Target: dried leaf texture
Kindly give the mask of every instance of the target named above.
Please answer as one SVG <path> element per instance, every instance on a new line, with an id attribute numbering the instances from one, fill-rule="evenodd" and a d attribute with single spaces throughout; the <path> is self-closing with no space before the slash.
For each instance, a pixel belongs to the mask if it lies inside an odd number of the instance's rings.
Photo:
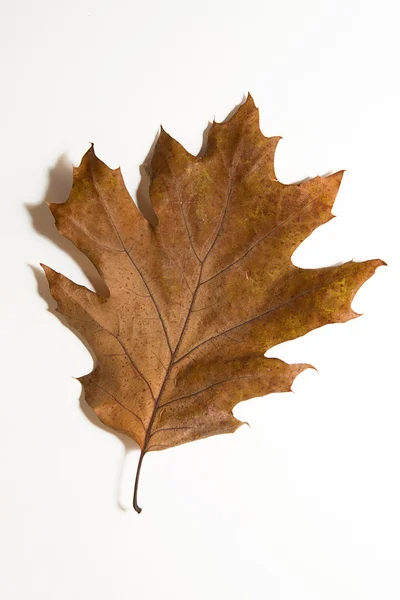
<path id="1" fill-rule="evenodd" d="M 65 204 L 50 204 L 58 230 L 88 256 L 103 278 L 111 294 L 106 299 L 44 266 L 59 312 L 85 337 L 96 353 L 97 365 L 92 373 L 81 378 L 86 400 L 103 423 L 132 437 L 141 448 L 134 499 L 137 512 L 137 488 L 142 459 L 148 451 L 160 450 L 213 435 L 234 432 L 242 423 L 231 414 L 236 403 L 273 392 L 288 392 L 295 377 L 309 365 L 288 363 L 263 356 L 269 348 L 329 323 L 344 322 L 357 316 L 350 307 L 355 293 L 383 261 L 375 260 L 317 269 L 302 269 L 293 265 L 290 255 L 315 228 L 332 219 L 331 209 L 342 179 L 342 172 L 297 184 L 285 185 L 276 180 L 273 164 L 278 137 L 266 138 L 259 129 L 258 112 L 250 96 L 229 121 L 212 125 L 205 154 L 195 158 L 162 129 L 149 167 L 151 200 L 159 221 L 154 228 L 143 218 L 126 189 L 119 169 L 112 170 L 97 158 L 92 146 L 84 156 L 80 166 L 74 169 L 72 193 Z"/>

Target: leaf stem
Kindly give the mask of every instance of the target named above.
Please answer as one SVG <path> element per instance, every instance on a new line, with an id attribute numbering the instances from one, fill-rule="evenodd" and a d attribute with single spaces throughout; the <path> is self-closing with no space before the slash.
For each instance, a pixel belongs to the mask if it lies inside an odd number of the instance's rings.
<path id="1" fill-rule="evenodd" d="M 137 502 L 138 488 L 139 481 L 142 463 L 145 454 L 143 450 L 140 455 L 138 463 L 134 488 L 133 503 L 133 508 L 134 508 L 136 512 L 140 514 L 142 511 Z"/>
<path id="2" fill-rule="evenodd" d="M 170 363 L 166 372 L 165 377 L 158 395 L 155 401 L 154 408 L 148 427 L 144 442 L 143 448 L 140 455 L 137 468 L 134 490 L 133 501 L 133 508 L 140 514 L 142 510 L 137 504 L 138 486 L 142 462 L 146 452 L 157 410 L 162 397 L 171 371 L 174 365 L 182 359 L 176 360 L 186 329 L 192 313 L 192 310 L 200 288 L 203 270 L 204 265 L 215 244 L 221 230 L 227 211 L 232 191 L 232 182 L 230 177 L 229 187 L 225 207 L 219 223 L 218 230 L 212 244 L 201 261 L 197 282 L 192 297 L 188 312 L 175 348 L 171 353 Z"/>

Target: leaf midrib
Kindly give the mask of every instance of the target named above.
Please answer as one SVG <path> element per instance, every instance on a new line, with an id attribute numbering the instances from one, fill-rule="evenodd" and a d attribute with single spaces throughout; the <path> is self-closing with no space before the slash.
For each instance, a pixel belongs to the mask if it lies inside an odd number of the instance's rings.
<path id="1" fill-rule="evenodd" d="M 214 240 L 204 257 L 200 262 L 200 267 L 197 282 L 192 297 L 185 321 L 175 348 L 171 356 L 169 365 L 159 392 L 155 400 L 153 411 L 149 423 L 142 451 L 142 455 L 144 456 L 147 450 L 149 440 L 151 436 L 152 428 L 159 406 L 161 400 L 172 369 L 177 362 L 176 358 L 180 349 L 181 344 L 191 316 L 193 307 L 199 290 L 201 286 L 201 282 L 203 269 L 220 233 L 226 215 L 232 192 L 232 176 L 229 178 L 227 198 L 225 204 Z"/>

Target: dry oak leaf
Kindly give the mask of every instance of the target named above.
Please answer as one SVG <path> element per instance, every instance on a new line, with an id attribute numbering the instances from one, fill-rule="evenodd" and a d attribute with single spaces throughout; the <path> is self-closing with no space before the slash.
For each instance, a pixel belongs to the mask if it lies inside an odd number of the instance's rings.
<path id="1" fill-rule="evenodd" d="M 144 454 L 214 435 L 233 432 L 243 424 L 232 415 L 232 408 L 241 401 L 275 392 L 288 392 L 295 377 L 310 365 L 292 364 L 263 356 L 269 348 L 329 323 L 343 322 L 358 316 L 350 307 L 355 293 L 383 262 L 378 259 L 316 269 L 304 269 L 294 266 L 290 257 L 299 244 L 317 227 L 333 218 L 331 210 L 344 172 L 287 186 L 277 181 L 274 171 L 274 154 L 279 137 L 266 138 L 260 131 L 258 111 L 251 96 L 228 121 L 211 125 L 206 153 L 195 158 L 162 129 L 148 168 L 150 179 L 150 198 L 159 221 L 155 227 L 149 224 L 139 211 L 125 187 L 120 169 L 112 170 L 97 158 L 92 146 L 74 171 L 72 192 L 65 204 L 50 204 L 58 230 L 88 256 L 108 286 L 109 297 L 102 297 L 44 265 L 46 275 L 59 312 L 85 337 L 97 356 L 97 365 L 91 373 L 81 378 L 86 400 L 103 423 L 133 438 L 141 448 L 134 491 L 134 508 L 140 513 L 136 494 Z"/>

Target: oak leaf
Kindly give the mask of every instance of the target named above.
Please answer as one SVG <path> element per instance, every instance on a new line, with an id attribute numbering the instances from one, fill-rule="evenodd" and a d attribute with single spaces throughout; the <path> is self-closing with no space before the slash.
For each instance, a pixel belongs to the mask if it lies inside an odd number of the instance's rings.
<path id="1" fill-rule="evenodd" d="M 44 265 L 52 295 L 60 311 L 93 348 L 98 362 L 91 373 L 81 378 L 86 400 L 103 423 L 133 438 L 141 448 L 134 493 L 134 508 L 140 513 L 136 493 L 144 454 L 222 433 L 231 433 L 243 424 L 231 412 L 240 401 L 275 392 L 288 392 L 295 377 L 310 365 L 292 364 L 263 356 L 269 348 L 329 323 L 343 322 L 358 316 L 350 307 L 355 293 L 383 261 L 371 260 L 315 269 L 304 269 L 294 266 L 290 257 L 299 244 L 317 227 L 333 218 L 331 210 L 344 172 L 289 185 L 278 182 L 274 172 L 274 153 L 280 137 L 264 137 L 259 128 L 258 113 L 251 96 L 226 123 L 212 123 L 206 152 L 201 156 L 193 156 L 162 129 L 148 168 L 150 180 L 150 198 L 159 222 L 153 226 L 142 216 L 125 187 L 120 169 L 112 170 L 97 158 L 92 146 L 73 173 L 73 188 L 66 203 L 49 205 L 59 231 L 89 257 L 109 288 L 109 297 L 102 297 Z"/>

